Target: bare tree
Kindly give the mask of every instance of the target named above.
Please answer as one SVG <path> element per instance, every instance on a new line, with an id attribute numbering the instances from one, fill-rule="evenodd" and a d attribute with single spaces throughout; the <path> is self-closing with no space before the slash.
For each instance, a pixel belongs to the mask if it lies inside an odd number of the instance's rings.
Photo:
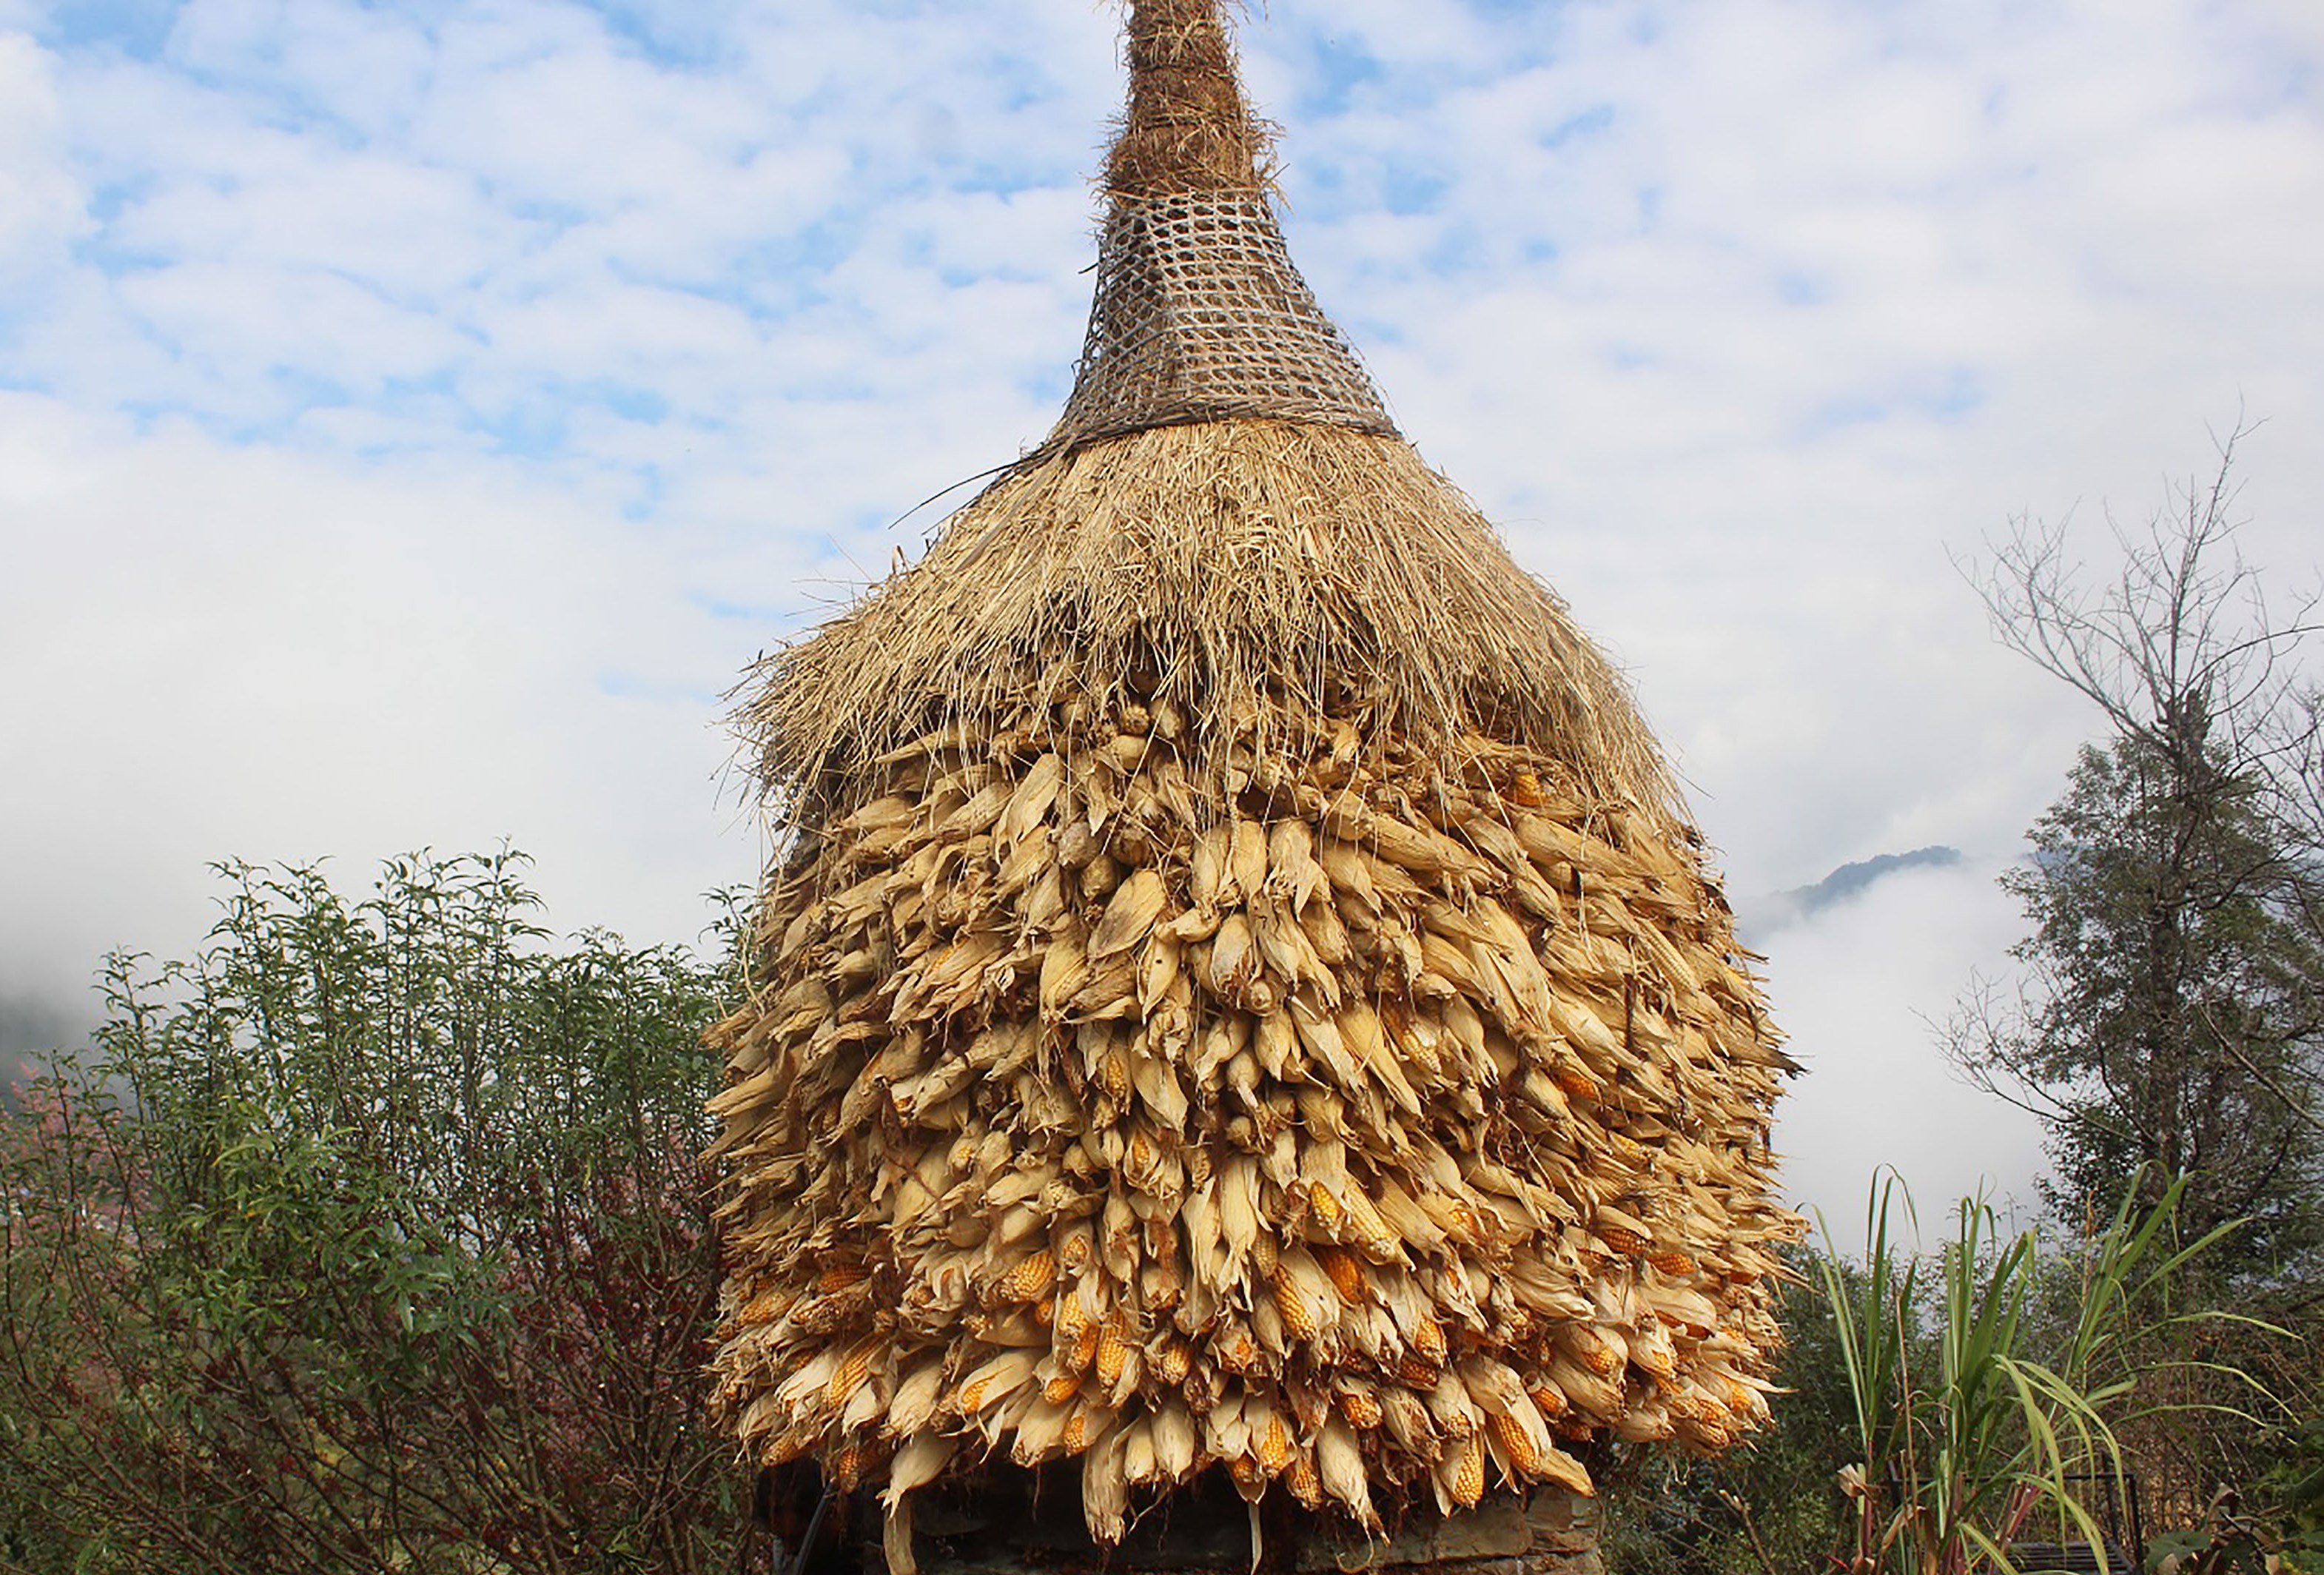
<path id="1" fill-rule="evenodd" d="M 2239 1267 L 2264 1278 L 2324 1254 L 2324 1106 L 2316 1092 L 2324 1032 L 2324 784 L 2317 768 L 2324 705 L 2302 664 L 2319 625 L 2315 594 L 2281 610 L 2236 549 L 2236 451 L 2252 428 L 2241 423 L 2218 444 L 2216 469 L 2185 484 L 2136 529 L 2108 520 L 2119 569 L 2095 576 L 2072 556 L 2070 531 L 2020 517 L 1983 562 L 1961 566 L 1985 602 L 1998 638 L 2093 702 L 2108 734 L 2083 750 L 2065 791 L 2029 832 L 2033 858 L 2004 878 L 2034 927 L 2014 951 L 2025 976 L 2014 998 L 1980 990 L 1951 1021 L 1948 1049 L 1975 1082 L 2043 1118 L 2049 1133 L 2054 1203 L 2109 1205 L 2138 1175 L 2190 1177 L 2183 1214 L 2192 1230 L 2247 1217 Z"/>

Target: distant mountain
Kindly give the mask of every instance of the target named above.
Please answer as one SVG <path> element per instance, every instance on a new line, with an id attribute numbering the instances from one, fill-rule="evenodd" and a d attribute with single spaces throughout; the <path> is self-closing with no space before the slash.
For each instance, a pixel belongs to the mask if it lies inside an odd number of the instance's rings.
<path id="1" fill-rule="evenodd" d="M 53 1050 L 63 1043 L 70 1028 L 64 1014 L 44 1000 L 19 995 L 0 994 L 0 1054 L 34 1050 Z"/>
<path id="2" fill-rule="evenodd" d="M 12 1091 L 47 1073 L 51 1056 L 77 1036 L 66 1015 L 42 1000 L 21 996 L 0 994 L 0 1108 L 14 1109 Z"/>
<path id="3" fill-rule="evenodd" d="M 1960 850 L 1950 846 L 1932 845 L 1901 853 L 1884 854 L 1842 865 L 1812 885 L 1757 898 L 1738 906 L 1738 926 L 1751 935 L 1762 935 L 1810 917 L 1856 897 L 1886 876 L 1910 869 L 1957 867 L 1963 860 Z"/>

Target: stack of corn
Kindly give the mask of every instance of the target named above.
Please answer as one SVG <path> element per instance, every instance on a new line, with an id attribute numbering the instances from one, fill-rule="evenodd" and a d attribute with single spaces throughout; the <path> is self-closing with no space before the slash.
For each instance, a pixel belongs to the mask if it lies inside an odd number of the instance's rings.
<path id="1" fill-rule="evenodd" d="M 1591 1489 L 1569 1444 L 1601 1437 L 1717 1450 L 1766 1419 L 1773 1248 L 1795 1224 L 1771 1202 L 1767 1117 L 1784 1064 L 1696 842 L 1618 680 L 1462 500 L 1379 420 L 1258 414 L 1055 441 L 957 515 L 929 557 L 770 666 L 747 717 L 788 837 L 763 898 L 755 998 L 722 1027 L 728 1285 L 715 1364 L 724 1421 L 768 1464 L 812 1454 L 840 1485 L 884 1487 L 891 1563 L 910 1566 L 909 1493 L 973 1462 L 1077 1460 L 1092 1534 L 1118 1542 L 1137 1506 L 1217 1467 L 1254 1503 L 1274 1488 L 1370 1529 L 1415 1494 L 1453 1510 L 1500 1482 Z M 1131 52 L 1228 73 L 1213 0 L 1139 0 Z"/>

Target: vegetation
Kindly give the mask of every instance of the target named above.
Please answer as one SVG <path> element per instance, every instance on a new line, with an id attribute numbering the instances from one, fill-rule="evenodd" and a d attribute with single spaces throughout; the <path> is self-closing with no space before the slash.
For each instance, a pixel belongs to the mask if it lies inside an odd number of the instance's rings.
<path id="1" fill-rule="evenodd" d="M 2324 695 L 2298 660 L 2317 629 L 2313 602 L 2279 611 L 2233 548 L 2236 431 L 2221 447 L 2218 467 L 2135 530 L 2116 530 L 2119 571 L 2095 583 L 2073 562 L 2066 532 L 2020 523 L 1978 580 L 2001 638 L 2093 702 L 2108 726 L 2030 834 L 2034 857 L 2006 878 L 2031 926 L 2016 953 L 2028 983 L 2014 999 L 1981 991 L 1949 1027 L 1948 1050 L 1973 1079 L 2045 1120 L 2052 1158 L 2049 1233 L 1998 1237 L 1989 1211 L 1962 1202 L 1955 1239 L 1925 1261 L 1899 1248 L 1886 1195 L 1875 1195 L 1864 1260 L 1805 1252 L 1782 1312 L 1790 1343 L 1773 1433 L 1718 1463 L 1658 1461 L 1615 1523 L 1615 1566 L 1631 1575 L 1737 1569 L 1944 1571 L 2006 1568 L 2010 1540 L 2095 1541 L 2088 1484 L 2134 1468 L 2175 1575 L 2324 1567 Z"/>
<path id="2" fill-rule="evenodd" d="M 595 933 L 554 940 L 514 855 L 397 861 L 355 901 L 311 870 L 223 866 L 224 916 L 201 954 L 181 963 L 115 957 L 92 1047 L 0 1108 L 0 1571 L 498 1572 L 748 1568 L 767 1552 L 731 1447 L 703 1426 L 717 1253 L 702 1153 L 719 1073 L 700 1037 L 736 995 L 726 965 Z M 1972 1200 L 1932 1255 L 1904 1245 L 1902 1193 L 1876 1190 L 1860 1259 L 1824 1247 L 1785 1249 L 1784 1394 L 1767 1432 L 1715 1460 L 1641 1451 L 1603 1462 L 1617 1575 L 1814 1570 L 1928 1575 L 2009 1570 L 2025 1542 L 2115 1542 L 2097 1506 L 2143 1477 L 2158 1572 L 2324 1571 L 2324 700 L 2295 663 L 2311 622 L 2273 614 L 2232 548 L 2232 440 L 2216 477 L 2120 543 L 2123 572 L 2095 591 L 2069 570 L 2063 535 L 2021 528 L 1983 583 L 2003 636 L 2096 702 L 2109 724 L 2030 834 L 2034 857 L 2008 878 L 2028 916 L 2024 993 L 1976 999 L 1948 1036 L 1960 1065 L 2048 1121 L 2054 1170 L 2040 1229 L 2010 1234 Z"/>
<path id="3" fill-rule="evenodd" d="M 0 1569 L 116 1572 L 692 1570 L 733 1564 L 748 1508 L 729 1449 L 702 1427 L 701 1368 L 716 1275 L 699 1155 L 715 1068 L 698 1045 L 724 990 L 719 973 L 678 950 L 633 950 L 600 933 L 552 945 L 516 855 L 393 862 L 369 899 L 349 903 L 314 870 L 225 867 L 226 912 L 206 952 L 187 964 L 114 958 L 93 1059 L 42 1084 L 0 1133 Z"/>
<path id="4" fill-rule="evenodd" d="M 2301 1417 L 2324 1407 L 2313 1347 L 2324 1307 L 2324 769 L 2319 769 L 2319 691 L 2305 658 L 2319 628 L 2315 598 L 2280 608 L 2235 548 L 2237 429 L 2220 447 L 2218 465 L 2135 530 L 2116 529 L 2116 572 L 2100 579 L 2076 566 L 2066 532 L 2021 524 L 1996 551 L 1979 584 L 2000 638 L 2093 703 L 2107 732 L 2082 751 L 2063 794 L 2029 833 L 2034 856 L 2004 882 L 2023 904 L 2031 930 L 2015 951 L 2026 983 L 2013 999 L 1981 993 L 1950 1025 L 1949 1051 L 1974 1080 L 2043 1118 L 2054 1168 L 2047 1195 L 2061 1220 L 2108 1212 L 2138 1189 L 2148 1206 L 2166 1184 L 2181 1188 L 2181 1224 L 2192 1235 L 2241 1223 L 2176 1289 L 2183 1304 L 2236 1305 L 2309 1337 L 2291 1343 L 2255 1338 L 2246 1325 L 2179 1326 L 2144 1337 L 2169 1394 L 2128 1434 L 2163 1518 L 2183 1525 L 2201 1519 L 2219 1487 L 2258 1483 L 2298 1453 L 2286 1432 L 2241 1421 L 2227 1372 L 2255 1372 Z"/>
<path id="5" fill-rule="evenodd" d="M 1915 1295 L 1921 1265 L 1898 1250 L 1891 1234 L 1895 1184 L 1877 1187 L 1868 1220 L 1868 1252 L 1862 1274 L 1849 1276 L 1829 1255 L 1819 1266 L 1826 1301 L 1835 1313 L 1861 1457 L 1842 1477 L 1850 1508 L 1851 1570 L 1958 1575 L 1974 1568 L 2010 1569 L 2009 1543 L 2043 1539 L 2120 1549 L 2129 1539 L 2100 1524 L 2075 1483 L 2092 1478 L 2118 1503 L 2126 1494 L 2123 1450 L 2113 1423 L 2137 1397 L 2144 1336 L 2157 1328 L 2218 1320 L 2223 1313 L 2174 1312 L 2170 1288 L 2231 1226 L 2181 1246 L 2173 1229 L 2185 1180 L 2170 1183 L 2151 1211 L 2126 1198 L 2111 1222 L 2070 1256 L 2048 1252 L 2034 1229 L 2001 1240 L 1991 1208 L 1972 1199 L 1960 1202 L 1957 1232 L 1936 1260 L 1927 1297 Z M 2052 1297 L 2059 1268 L 2073 1272 L 2064 1297 Z"/>
<path id="6" fill-rule="evenodd" d="M 2023 525 L 1999 549 L 1982 588 L 2001 637 L 2096 704 L 2109 735 L 2082 751 L 2065 793 L 2032 829 L 2033 859 L 2006 878 L 2033 927 L 2015 953 L 2030 982 L 2015 1002 L 1979 1001 L 1954 1025 L 1953 1056 L 1976 1080 L 2044 1119 L 2057 1169 L 2050 1196 L 2061 1211 L 2111 1208 L 2136 1176 L 2150 1191 L 2183 1177 L 2185 1223 L 2199 1233 L 2233 1218 L 2246 1223 L 2211 1269 L 2242 1290 L 2288 1278 L 2313 1284 L 2324 1265 L 2324 842 L 2316 834 L 2318 695 L 2294 659 L 2317 628 L 2310 605 L 2273 615 L 2257 575 L 2234 554 L 2233 437 L 2209 482 L 2190 484 L 2139 533 L 2118 531 L 2119 576 L 2095 586 L 2069 563 L 2065 533 Z"/>
<path id="7" fill-rule="evenodd" d="M 2183 1184 L 2168 1185 L 2152 1211 L 2130 1203 L 2089 1239 L 2062 1242 L 2033 1228 L 2005 1237 L 1990 1207 L 1970 1199 L 1957 1205 L 1954 1235 L 1926 1258 L 1904 1244 L 1912 1202 L 1894 1179 L 1876 1184 L 1868 1208 L 1866 1255 L 1853 1259 L 1831 1248 L 1797 1254 L 1784 1326 L 1793 1342 L 1782 1374 L 1789 1389 L 1770 1437 L 1718 1462 L 1658 1461 L 1651 1493 L 1637 1495 L 1614 1539 L 1615 1567 L 1628 1575 L 1836 1568 L 1861 1575 L 1951 1575 L 2018 1569 L 2012 1544 L 2049 1542 L 2108 1547 L 2119 1569 L 2130 1539 L 2104 1506 L 2127 1503 L 2126 1460 L 2116 1427 L 2153 1404 L 2153 1331 L 2226 1321 L 2219 1312 L 2174 1310 L 2171 1288 L 2227 1231 L 2186 1242 L 2174 1227 Z M 2266 1400 L 2255 1385 L 2239 1379 L 2246 1399 Z"/>

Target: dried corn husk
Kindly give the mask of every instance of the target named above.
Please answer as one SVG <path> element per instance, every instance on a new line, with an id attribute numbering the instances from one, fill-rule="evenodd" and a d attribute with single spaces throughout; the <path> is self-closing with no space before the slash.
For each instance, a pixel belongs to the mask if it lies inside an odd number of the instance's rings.
<path id="1" fill-rule="evenodd" d="M 1597 1434 L 1718 1447 L 1765 1417 L 1771 1251 L 1794 1227 L 1770 1202 L 1766 1116 L 1782 1064 L 1716 888 L 1691 865 L 1644 859 L 1617 826 L 1652 824 L 1545 756 L 1477 747 L 1464 776 L 1536 784 L 1526 810 L 1483 786 L 1450 790 L 1435 757 L 1388 738 L 1340 760 L 1314 720 L 1279 714 L 1268 732 L 1316 745 L 1235 755 L 1234 769 L 1277 784 L 1231 790 L 1223 768 L 1071 702 L 1025 711 L 1003 740 L 954 728 L 870 775 L 861 809 L 835 818 L 778 871 L 759 921 L 769 973 L 757 1001 L 716 1030 L 735 1071 L 718 1103 L 734 1179 L 723 1209 L 733 1275 L 717 1363 L 722 1414 L 762 1458 L 854 1450 L 855 1469 L 914 1485 L 972 1428 L 1022 1462 L 1081 1457 L 1093 1528 L 1121 1525 L 1130 1499 L 1223 1462 L 1249 1494 L 1277 1485 L 1371 1525 L 1381 1492 L 1471 1503 L 1489 1474 L 1587 1492 L 1587 1478 L 1556 1441 Z M 1149 806 L 1136 861 L 1104 883 L 1065 886 L 1078 829 L 1105 830 L 1137 802 Z M 1319 948 L 1315 912 L 1338 927 Z"/>

